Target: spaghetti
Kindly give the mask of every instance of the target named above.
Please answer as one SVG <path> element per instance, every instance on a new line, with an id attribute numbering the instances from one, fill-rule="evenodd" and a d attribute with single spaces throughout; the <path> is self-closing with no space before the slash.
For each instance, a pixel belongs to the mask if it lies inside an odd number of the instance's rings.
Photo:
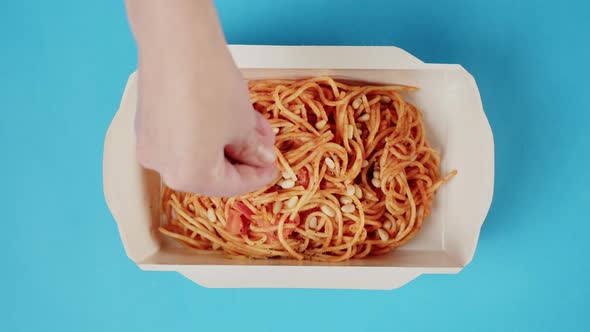
<path id="1" fill-rule="evenodd" d="M 415 91 L 411 86 L 356 86 L 344 84 L 325 76 L 304 80 L 262 80 L 249 82 L 250 95 L 254 108 L 268 118 L 276 136 L 277 164 L 283 175 L 266 187 L 240 197 L 215 198 L 175 191 L 165 186 L 162 197 L 162 208 L 168 222 L 160 228 L 160 232 L 199 253 L 222 251 L 228 256 L 256 258 L 285 257 L 333 262 L 386 253 L 404 244 L 414 237 L 431 211 L 432 202 L 438 188 L 455 175 L 456 170 L 441 178 L 439 154 L 427 143 L 421 111 L 403 99 L 400 93 Z"/>

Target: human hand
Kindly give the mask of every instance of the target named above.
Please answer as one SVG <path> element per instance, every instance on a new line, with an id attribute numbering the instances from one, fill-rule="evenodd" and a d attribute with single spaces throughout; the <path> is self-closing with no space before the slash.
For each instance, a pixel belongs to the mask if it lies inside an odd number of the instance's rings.
<path id="1" fill-rule="evenodd" d="M 229 53 L 212 1 L 174 0 L 167 1 L 151 0 L 126 0 L 130 24 L 136 39 L 139 53 L 138 88 L 138 107 L 136 117 L 137 159 L 144 167 L 158 171 L 167 185 L 177 190 L 218 197 L 235 196 L 258 189 L 269 183 L 276 177 L 278 172 L 275 165 L 274 135 L 266 119 L 252 108 L 246 84 Z"/>
<path id="2" fill-rule="evenodd" d="M 139 75 L 139 100 L 136 118 L 137 158 L 144 167 L 158 171 L 167 185 L 174 189 L 212 196 L 235 196 L 258 189 L 271 182 L 277 175 L 274 147 L 274 134 L 267 120 L 252 108 L 245 82 L 233 64 L 217 61 L 204 71 L 140 62 Z"/>

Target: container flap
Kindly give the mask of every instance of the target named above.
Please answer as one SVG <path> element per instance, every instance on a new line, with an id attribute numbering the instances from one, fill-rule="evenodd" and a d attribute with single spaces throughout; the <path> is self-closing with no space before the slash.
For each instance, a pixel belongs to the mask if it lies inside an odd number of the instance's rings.
<path id="1" fill-rule="evenodd" d="M 158 195 L 153 195 L 153 191 L 159 191 L 160 182 L 158 174 L 143 169 L 137 162 L 135 145 L 134 122 L 137 94 L 136 74 L 134 72 L 129 78 L 119 110 L 110 125 L 105 138 L 103 161 L 103 187 L 106 202 L 118 226 L 121 238 L 128 257 L 137 262 L 154 254 L 160 247 L 157 234 L 157 227 L 153 227 L 159 222 L 159 203 Z"/>
<path id="2" fill-rule="evenodd" d="M 236 63 L 239 68 L 285 68 L 340 69 L 401 69 L 407 67 L 413 67 L 424 63 L 407 52 L 397 47 L 389 46 L 360 47 L 356 46 L 264 46 L 242 45 L 229 45 L 230 50 Z"/>

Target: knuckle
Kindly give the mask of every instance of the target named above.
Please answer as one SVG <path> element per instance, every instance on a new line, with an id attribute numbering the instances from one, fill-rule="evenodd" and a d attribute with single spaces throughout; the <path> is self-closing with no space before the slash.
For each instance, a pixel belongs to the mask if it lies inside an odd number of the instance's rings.
<path id="1" fill-rule="evenodd" d="M 162 174 L 162 178 L 164 183 L 169 187 L 175 190 L 184 191 L 194 191 L 195 188 L 193 188 L 188 184 L 192 183 L 185 178 L 177 173 L 168 173 L 166 174 Z"/>
<path id="2" fill-rule="evenodd" d="M 190 163 L 187 165 L 185 164 L 177 165 L 173 168 L 165 170 L 167 171 L 162 176 L 164 182 L 172 189 L 196 193 L 203 194 L 213 181 L 210 175 L 210 171 L 205 168 L 197 166 L 191 168 L 191 165 L 198 165 Z"/>
<path id="3" fill-rule="evenodd" d="M 194 177 L 191 173 L 187 171 L 185 167 L 180 167 L 173 170 L 167 170 L 163 176 L 164 182 L 170 187 L 177 190 L 188 191 L 194 190 L 194 184 L 199 181 L 195 181 Z"/>
<path id="4" fill-rule="evenodd" d="M 150 154 L 147 149 L 140 145 L 136 145 L 136 159 L 139 164 L 146 168 L 154 169 L 154 163 L 152 159 Z"/>

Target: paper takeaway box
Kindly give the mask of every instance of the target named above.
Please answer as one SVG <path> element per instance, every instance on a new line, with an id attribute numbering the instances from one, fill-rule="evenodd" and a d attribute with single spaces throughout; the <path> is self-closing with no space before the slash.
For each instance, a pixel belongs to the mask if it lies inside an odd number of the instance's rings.
<path id="1" fill-rule="evenodd" d="M 104 193 L 107 203 L 118 226 L 127 255 L 143 270 L 176 271 L 199 284 L 208 287 L 220 287 L 390 289 L 398 288 L 424 273 L 457 273 L 471 261 L 475 251 L 481 227 L 491 204 L 494 180 L 494 149 L 492 133 L 484 112 L 475 79 L 460 65 L 426 64 L 401 49 L 393 47 L 316 47 L 230 46 L 233 57 L 246 79 L 270 79 L 274 78 L 297 79 L 326 75 L 339 79 L 384 84 L 399 84 L 419 87 L 417 92 L 405 96 L 422 110 L 429 140 L 442 154 L 442 173 L 457 169 L 459 174 L 439 190 L 435 200 L 431 216 L 427 218 L 420 233 L 408 244 L 386 255 L 335 263 L 327 263 L 279 259 L 257 260 L 234 260 L 214 255 L 201 256 L 186 251 L 165 241 L 156 230 L 161 221 L 159 201 L 161 181 L 157 173 L 145 170 L 137 163 L 135 154 L 134 114 L 136 109 L 137 89 L 136 74 L 131 74 L 119 108 L 105 137 L 103 168 Z"/>

